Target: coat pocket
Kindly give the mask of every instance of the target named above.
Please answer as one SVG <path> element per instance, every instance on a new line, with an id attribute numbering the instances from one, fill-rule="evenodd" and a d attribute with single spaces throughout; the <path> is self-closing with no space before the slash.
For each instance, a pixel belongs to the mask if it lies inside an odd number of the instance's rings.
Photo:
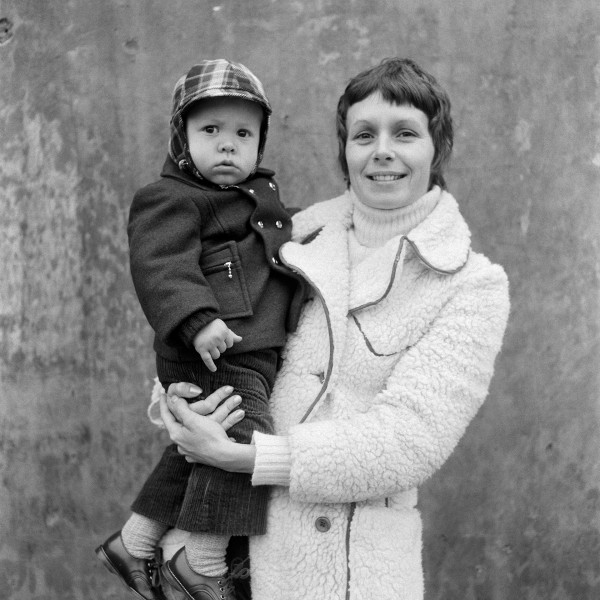
<path id="1" fill-rule="evenodd" d="M 219 304 L 220 318 L 231 319 L 251 316 L 253 312 L 250 297 L 236 243 L 230 241 L 201 254 L 200 267 Z"/>

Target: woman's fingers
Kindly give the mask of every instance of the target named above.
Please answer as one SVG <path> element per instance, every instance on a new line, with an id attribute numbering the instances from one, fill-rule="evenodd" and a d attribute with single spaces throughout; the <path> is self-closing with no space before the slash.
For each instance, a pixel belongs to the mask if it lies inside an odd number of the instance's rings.
<path id="1" fill-rule="evenodd" d="M 160 399 L 160 405 L 159 403 L 161 417 L 166 428 L 171 437 L 175 431 L 180 425 L 171 411 L 167 405 L 167 398 L 169 397 L 163 394 Z"/>
<path id="2" fill-rule="evenodd" d="M 226 431 L 241 421 L 245 415 L 244 410 L 237 410 L 243 399 L 238 395 L 231 395 L 233 391 L 233 386 L 223 386 L 211 394 L 205 399 L 188 404 L 183 397 L 185 393 L 189 398 L 194 390 L 200 389 L 190 384 L 181 382 L 169 385 L 168 396 L 163 396 L 160 404 L 161 416 L 171 438 L 192 414 L 206 416 L 220 425 Z"/>
<path id="3" fill-rule="evenodd" d="M 240 409 L 233 412 L 226 417 L 221 423 L 221 425 L 225 431 L 226 431 L 238 423 L 243 419 L 245 415 L 244 411 Z M 233 441 L 235 441 L 235 438 L 229 438 Z"/>
<path id="4" fill-rule="evenodd" d="M 193 384 L 187 383 L 185 382 L 171 383 L 169 387 L 166 395 L 173 396 L 179 396 L 185 398 L 193 398 L 199 395 L 203 391 L 199 387 Z"/>
<path id="5" fill-rule="evenodd" d="M 211 419 L 221 424 L 226 431 L 229 428 L 240 421 L 243 417 L 243 411 L 238 411 L 236 410 L 239 406 L 242 400 L 240 396 L 235 395 L 230 397 L 217 407 L 212 414 L 208 415 Z M 242 412 L 241 416 L 235 414 Z"/>
<path id="6" fill-rule="evenodd" d="M 204 399 L 190 404 L 189 408 L 198 414 L 205 416 L 213 412 L 221 402 L 230 396 L 233 392 L 233 386 L 223 386 L 215 391 Z"/>
<path id="7" fill-rule="evenodd" d="M 195 414 L 190 409 L 186 400 L 180 397 L 171 395 L 161 398 L 161 415 L 171 437 L 173 440 L 173 434 L 181 431 L 181 426 L 188 427 L 193 421 Z M 167 418 L 165 421 L 165 414 Z"/>

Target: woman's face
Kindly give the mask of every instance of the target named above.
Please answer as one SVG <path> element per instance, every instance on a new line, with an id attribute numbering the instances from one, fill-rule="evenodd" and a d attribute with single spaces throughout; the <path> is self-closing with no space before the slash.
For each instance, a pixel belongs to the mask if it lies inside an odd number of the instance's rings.
<path id="1" fill-rule="evenodd" d="M 428 118 L 424 112 L 409 104 L 397 105 L 389 103 L 377 92 L 354 104 L 348 109 L 346 124 L 348 135 L 345 151 L 351 186 L 360 201 L 369 207 L 381 209 L 392 209 L 409 206 L 428 191 L 431 167 L 435 151 L 433 142 L 428 129 Z"/>

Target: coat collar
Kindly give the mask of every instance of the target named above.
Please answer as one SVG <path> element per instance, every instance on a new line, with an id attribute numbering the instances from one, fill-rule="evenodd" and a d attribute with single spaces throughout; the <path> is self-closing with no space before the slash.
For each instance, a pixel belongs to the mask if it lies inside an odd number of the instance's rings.
<path id="1" fill-rule="evenodd" d="M 423 266 L 441 274 L 452 274 L 463 268 L 468 258 L 470 250 L 470 231 L 459 210 L 458 204 L 451 194 L 440 190 L 440 198 L 434 209 L 422 222 L 405 236 L 394 237 L 358 265 L 353 272 L 353 279 L 358 283 L 348 290 L 348 307 L 353 310 L 378 302 L 386 296 L 399 276 L 405 259 L 409 258 L 419 260 Z M 353 205 L 348 191 L 341 196 L 329 201 L 314 205 L 294 218 L 294 228 L 302 235 L 322 225 L 318 235 L 307 246 L 300 246 L 289 260 L 301 263 L 300 269 L 314 285 L 323 286 L 327 291 L 332 285 L 332 279 L 338 285 L 341 278 L 339 271 L 330 272 L 329 268 L 343 254 L 345 263 L 337 267 L 349 269 L 347 231 L 352 225 Z"/>
<path id="2" fill-rule="evenodd" d="M 470 250 L 470 231 L 459 210 L 458 203 L 451 194 L 445 191 L 441 191 L 439 202 L 430 214 L 423 222 L 408 233 L 406 237 L 413 250 L 422 262 L 428 267 L 441 273 L 451 274 L 461 269 L 466 263 Z"/>
<path id="3" fill-rule="evenodd" d="M 375 304 L 384 299 L 393 288 L 400 276 L 406 259 L 418 260 L 424 268 L 432 270 L 443 275 L 453 274 L 463 268 L 468 258 L 470 247 L 470 233 L 468 227 L 460 214 L 456 200 L 448 192 L 440 192 L 440 197 L 438 203 L 429 215 L 416 227 L 407 234 L 393 238 L 353 268 L 352 277 L 356 284 L 351 287 L 349 302 L 349 310 L 353 312 Z"/>
<path id="4" fill-rule="evenodd" d="M 322 299 L 330 342 L 330 354 L 322 388 L 307 410 L 303 420 L 309 418 L 338 377 L 337 368 L 344 348 L 348 314 L 384 299 L 400 277 L 405 259 L 419 260 L 427 268 L 447 275 L 459 270 L 466 264 L 470 247 L 470 236 L 468 228 L 459 212 L 457 203 L 449 193 L 442 192 L 439 203 L 427 218 L 407 235 L 394 237 L 354 268 L 351 278 L 348 247 L 348 231 L 352 224 L 352 203 L 347 194 L 326 202 L 315 205 L 294 217 L 294 234 L 297 239 L 317 230 L 308 243 L 288 242 L 281 247 L 279 254 L 284 263 L 305 278 Z"/>

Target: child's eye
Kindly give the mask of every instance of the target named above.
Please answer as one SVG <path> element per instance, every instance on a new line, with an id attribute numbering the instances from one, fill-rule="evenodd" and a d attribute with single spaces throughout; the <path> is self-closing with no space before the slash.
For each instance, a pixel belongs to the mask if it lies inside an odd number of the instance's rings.
<path id="1" fill-rule="evenodd" d="M 242 129 L 238 131 L 238 135 L 243 138 L 246 138 L 251 136 L 252 134 L 249 130 L 243 129 Z"/>
<path id="2" fill-rule="evenodd" d="M 218 129 L 217 126 L 213 125 L 208 125 L 203 128 L 203 130 L 208 134 L 212 134 L 210 135 L 217 133 Z"/>

